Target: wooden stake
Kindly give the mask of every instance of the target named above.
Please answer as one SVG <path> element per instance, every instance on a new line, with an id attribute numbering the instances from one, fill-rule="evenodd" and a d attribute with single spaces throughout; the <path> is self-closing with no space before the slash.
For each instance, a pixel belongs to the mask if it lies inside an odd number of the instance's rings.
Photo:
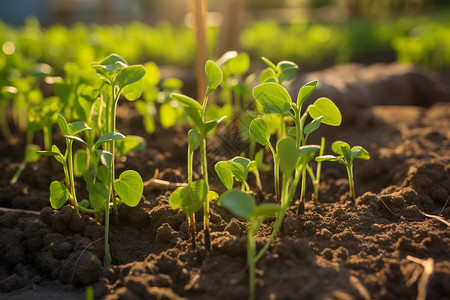
<path id="1" fill-rule="evenodd" d="M 196 40 L 196 51 L 195 66 L 197 82 L 197 98 L 201 105 L 202 104 L 205 96 L 206 88 L 206 76 L 204 71 L 204 67 L 206 62 L 208 58 L 208 53 L 206 39 L 206 26 L 205 22 L 207 10 L 207 5 L 206 0 L 191 0 L 191 7 L 193 15 L 194 23 L 193 29 L 195 34 Z"/>

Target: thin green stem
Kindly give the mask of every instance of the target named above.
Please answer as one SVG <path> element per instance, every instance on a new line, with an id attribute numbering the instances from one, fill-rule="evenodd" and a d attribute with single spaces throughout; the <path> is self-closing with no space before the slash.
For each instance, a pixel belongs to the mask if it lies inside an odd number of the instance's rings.
<path id="1" fill-rule="evenodd" d="M 268 249 L 273 241 L 281 226 L 285 215 L 292 201 L 297 185 L 299 181 L 301 172 L 297 169 L 293 182 L 290 176 L 283 174 L 283 192 L 281 197 L 282 203 L 280 210 L 277 216 L 269 239 L 258 253 L 255 258 L 255 264 L 261 258 Z"/>
<path id="2" fill-rule="evenodd" d="M 73 160 L 73 140 L 66 138 L 67 149 L 66 158 L 68 172 L 69 180 L 69 184 L 71 197 L 71 201 L 77 213 L 79 214 L 78 204 L 76 196 L 75 185 L 74 181 Z"/>
<path id="3" fill-rule="evenodd" d="M 274 177 L 275 193 L 277 198 L 279 198 L 280 194 L 279 193 L 279 159 L 277 154 L 272 146 L 269 141 L 268 145 L 271 152 L 272 152 L 274 164 Z"/>
<path id="4" fill-rule="evenodd" d="M 51 125 L 44 125 L 43 129 L 44 141 L 44 149 L 48 151 L 49 150 L 50 150 L 52 143 L 52 138 Z"/>
<path id="5" fill-rule="evenodd" d="M 350 190 L 351 196 L 354 202 L 355 202 L 356 197 L 355 196 L 354 179 L 353 174 L 353 170 L 352 166 L 354 166 L 350 163 L 351 164 L 346 165 L 348 175 Z"/>
<path id="6" fill-rule="evenodd" d="M 206 145 L 206 140 L 204 136 L 201 136 L 200 143 L 201 166 L 203 178 L 209 190 L 208 172 L 207 168 Z M 209 251 L 211 250 L 210 245 L 209 222 L 209 201 L 207 195 L 204 200 L 203 210 L 204 214 L 204 222 L 205 244 L 205 248 Z"/>
<path id="7" fill-rule="evenodd" d="M 317 163 L 316 175 L 315 180 L 313 180 L 314 193 L 315 193 L 317 199 L 319 199 L 319 190 L 321 171 L 321 167 L 322 163 L 323 162 L 319 161 Z M 319 152 L 319 156 L 322 156 L 324 152 L 325 148 L 325 137 L 322 137 L 321 139 L 321 143 Z"/>

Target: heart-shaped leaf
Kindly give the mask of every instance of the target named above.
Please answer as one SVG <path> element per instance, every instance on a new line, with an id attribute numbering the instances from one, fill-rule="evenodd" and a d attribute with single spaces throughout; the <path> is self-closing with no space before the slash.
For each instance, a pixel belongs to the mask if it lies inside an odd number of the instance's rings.
<path id="1" fill-rule="evenodd" d="M 313 104 L 309 106 L 309 112 L 310 116 L 314 119 L 323 116 L 322 123 L 332 126 L 339 126 L 342 121 L 342 117 L 339 109 L 330 99 L 325 97 L 318 98 Z"/>
<path id="2" fill-rule="evenodd" d="M 58 181 L 53 181 L 50 185 L 50 202 L 51 206 L 55 209 L 59 209 L 60 208 L 66 203 L 69 198 L 70 193 L 66 186 L 62 183 Z"/>
<path id="3" fill-rule="evenodd" d="M 143 182 L 141 176 L 136 171 L 132 170 L 127 170 L 122 173 L 119 178 L 114 181 L 114 188 L 117 193 L 122 201 L 127 205 L 131 207 L 137 206 L 142 197 L 143 191 Z"/>
<path id="4" fill-rule="evenodd" d="M 291 107 L 291 103 L 292 101 L 290 96 L 286 89 L 281 85 L 276 83 L 268 82 L 269 83 L 264 83 L 257 86 L 253 89 L 253 94 L 255 98 L 264 108 L 267 112 L 272 113 L 279 113 L 281 114 L 288 111 Z"/>

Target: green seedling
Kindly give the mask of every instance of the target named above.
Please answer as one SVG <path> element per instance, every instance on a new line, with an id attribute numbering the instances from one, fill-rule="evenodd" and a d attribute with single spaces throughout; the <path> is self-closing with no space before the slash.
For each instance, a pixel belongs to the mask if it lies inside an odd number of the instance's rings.
<path id="1" fill-rule="evenodd" d="M 274 82 L 268 82 L 257 86 L 253 89 L 253 93 L 256 99 L 264 109 L 265 112 L 289 117 L 294 121 L 295 127 L 291 128 L 288 133 L 295 137 L 296 147 L 305 146 L 309 135 L 318 129 L 322 123 L 331 126 L 339 126 L 343 120 L 340 112 L 336 105 L 329 99 L 325 97 L 319 98 L 302 113 L 302 106 L 315 89 L 317 85 L 317 81 L 313 81 L 304 85 L 299 91 L 296 102 L 293 102 L 289 94 L 285 88 L 279 84 Z M 255 126 L 254 132 L 260 131 L 261 141 L 268 140 L 268 125 L 257 121 L 259 126 Z M 311 177 L 315 186 L 315 190 L 318 191 L 318 180 L 320 177 L 320 173 L 314 174 L 308 165 L 307 172 Z M 275 184 L 277 180 L 279 171 L 278 165 L 274 157 L 274 166 Z M 308 115 L 314 120 L 305 125 Z M 300 198 L 300 204 L 304 200 Z M 275 188 L 279 188 L 276 183 Z"/>
<path id="2" fill-rule="evenodd" d="M 205 180 L 201 179 L 200 180 L 189 182 L 187 186 L 176 189 L 172 194 L 169 199 L 169 205 L 174 209 L 181 209 L 185 213 L 188 218 L 189 228 L 189 235 L 192 245 L 193 249 L 195 249 L 196 232 L 195 219 L 195 213 L 201 209 L 205 203 L 213 200 L 217 200 L 218 196 L 215 192 L 209 190 L 208 186 L 206 184 Z"/>
<path id="3" fill-rule="evenodd" d="M 56 145 L 53 144 L 50 151 L 38 151 L 37 154 L 44 155 L 54 156 L 57 161 L 62 164 L 65 176 L 66 185 L 58 181 L 53 181 L 50 185 L 50 203 L 53 208 L 58 209 L 62 207 L 69 199 L 77 213 L 79 213 L 78 203 L 76 197 L 74 176 L 73 155 L 73 142 L 78 141 L 84 144 L 86 143 L 80 138 L 77 135 L 84 131 L 91 129 L 84 122 L 78 121 L 70 123 L 67 123 L 66 119 L 60 114 L 58 116 L 58 124 L 66 140 L 66 150 L 64 156 Z"/>
<path id="4" fill-rule="evenodd" d="M 370 160 L 370 155 L 367 150 L 360 146 L 353 146 L 351 149 L 348 143 L 341 141 L 335 141 L 332 145 L 332 151 L 340 156 L 327 155 L 321 156 L 316 157 L 316 161 L 320 162 L 323 161 L 333 161 L 338 162 L 346 166 L 349 182 L 351 198 L 355 201 L 355 190 L 354 186 L 353 165 L 353 159 L 357 158 L 365 160 Z"/>
<path id="5" fill-rule="evenodd" d="M 247 260 L 249 268 L 249 299 L 251 300 L 255 299 L 255 266 L 257 261 L 256 254 L 256 248 L 255 237 L 260 227 L 266 219 L 272 217 L 280 211 L 280 207 L 273 203 L 266 203 L 257 205 L 255 199 L 250 195 L 244 192 L 236 190 L 230 190 L 222 194 L 218 203 L 224 207 L 236 216 L 245 220 L 248 222 L 247 243 Z"/>
<path id="6" fill-rule="evenodd" d="M 275 193 L 279 198 L 279 191 L 280 193 L 279 184 L 279 157 L 277 153 L 273 147 L 270 141 L 270 130 L 268 125 L 266 121 L 262 118 L 258 118 L 253 120 L 250 124 L 249 129 L 250 137 L 258 143 L 263 146 L 268 146 L 272 154 L 274 163 L 274 179 Z"/>
<path id="7" fill-rule="evenodd" d="M 250 172 L 255 174 L 256 177 L 259 178 L 259 174 L 256 162 L 246 158 L 238 156 L 230 160 L 217 162 L 215 165 L 215 169 L 221 181 L 225 186 L 229 190 L 233 188 L 233 184 L 234 180 L 241 183 L 241 190 L 249 192 L 251 190 L 247 182 L 248 173 Z"/>
<path id="8" fill-rule="evenodd" d="M 104 111 L 106 127 L 102 134 L 116 132 L 116 115 L 117 105 L 119 98 L 122 93 L 128 100 L 133 101 L 140 97 L 142 89 L 142 79 L 146 73 L 145 68 L 141 65 L 133 65 L 129 66 L 123 58 L 115 54 L 112 54 L 107 57 L 98 63 L 94 63 L 91 65 L 96 71 L 98 75 L 103 81 L 101 88 L 101 97 L 105 112 Z M 115 140 L 105 143 L 105 150 L 112 154 L 113 159 L 111 163 L 108 186 L 108 193 L 112 202 L 117 217 L 117 208 L 113 182 L 115 179 Z M 105 210 L 105 215 L 109 220 L 109 210 Z"/>
<path id="9" fill-rule="evenodd" d="M 306 167 L 309 161 L 313 158 L 315 153 L 320 147 L 316 145 L 308 145 L 297 148 L 295 140 L 290 137 L 286 137 L 278 141 L 276 146 L 280 161 L 280 166 L 283 176 L 281 194 L 281 203 L 280 211 L 276 219 L 269 239 L 257 255 L 255 259 L 257 261 L 261 258 L 270 246 L 281 226 L 285 215 L 292 201 L 298 184 L 300 179 L 304 173 L 303 171 Z"/>
<path id="10" fill-rule="evenodd" d="M 188 157 L 190 157 L 197 145 L 200 149 L 201 167 L 203 178 L 209 190 L 206 150 L 206 135 L 217 127 L 217 126 L 225 117 L 209 121 L 207 121 L 206 114 L 206 110 L 209 96 L 219 85 L 223 79 L 223 75 L 221 69 L 214 62 L 210 60 L 206 62 L 205 70 L 208 80 L 205 96 L 202 105 L 190 97 L 176 93 L 171 93 L 171 98 L 178 102 L 183 108 L 192 121 L 196 131 L 195 136 L 197 137 L 188 139 L 189 145 Z M 205 240 L 205 247 L 210 252 L 209 214 L 209 201 L 207 196 L 203 204 Z M 190 159 L 190 163 L 192 164 L 192 159 Z"/>

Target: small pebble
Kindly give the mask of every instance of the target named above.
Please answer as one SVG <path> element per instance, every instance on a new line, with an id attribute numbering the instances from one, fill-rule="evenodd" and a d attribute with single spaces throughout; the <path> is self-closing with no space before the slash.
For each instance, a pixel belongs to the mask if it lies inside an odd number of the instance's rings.
<path id="1" fill-rule="evenodd" d="M 383 227 L 382 229 L 382 225 L 378 224 L 374 223 L 376 224 L 372 224 L 370 227 L 371 230 L 377 232 L 378 232 L 382 231 Z"/>

